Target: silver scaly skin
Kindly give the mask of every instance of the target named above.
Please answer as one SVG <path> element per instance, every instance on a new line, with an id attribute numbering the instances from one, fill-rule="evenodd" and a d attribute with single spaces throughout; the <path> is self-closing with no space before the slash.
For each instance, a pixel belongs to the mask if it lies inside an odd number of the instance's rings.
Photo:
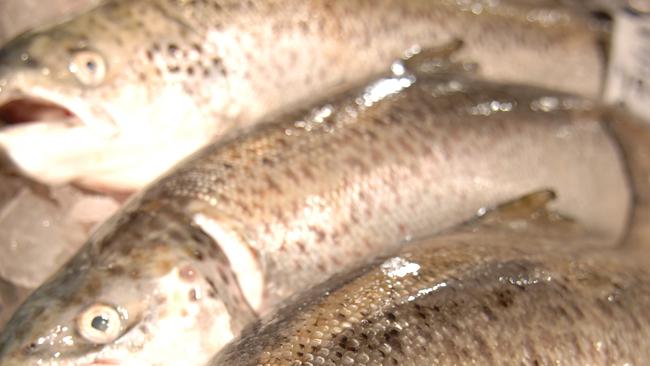
<path id="1" fill-rule="evenodd" d="M 72 261 L 25 302 L 0 336 L 0 365 L 81 365 L 110 363 L 158 365 L 169 364 L 200 365 L 241 330 L 254 315 L 264 314 L 285 298 L 367 258 L 393 250 L 402 242 L 438 231 L 472 218 L 480 210 L 539 189 L 550 189 L 558 195 L 553 207 L 602 235 L 604 247 L 620 241 L 630 208 L 630 191 L 618 149 L 584 99 L 525 86 L 511 86 L 467 80 L 404 74 L 382 78 L 368 85 L 330 98 L 308 109 L 280 115 L 251 130 L 232 135 L 190 157 L 152 185 L 100 229 Z"/>
<path id="2" fill-rule="evenodd" d="M 515 0 L 466 2 L 451 0 L 200 0 L 109 0 L 92 10 L 63 23 L 25 33 L 0 48 L 0 117 L 12 124 L 0 132 L 0 142 L 22 169 L 44 182 L 57 183 L 73 181 L 95 189 L 130 190 L 141 188 L 181 159 L 226 131 L 252 124 L 264 115 L 356 83 L 386 70 L 393 61 L 416 48 L 438 48 L 460 39 L 465 45 L 452 56 L 456 62 L 478 63 L 478 73 L 486 79 L 530 84 L 592 96 L 599 94 L 604 65 L 597 32 L 584 15 L 560 6 L 542 6 Z M 78 119 L 65 120 L 72 114 Z"/>
<path id="3" fill-rule="evenodd" d="M 650 361 L 650 275 L 648 258 L 618 249 L 594 249 L 600 239 L 583 234 L 573 228 L 553 228 L 558 223 L 547 223 L 545 227 L 531 228 L 534 222 L 519 220 L 517 225 L 479 227 L 451 232 L 415 243 L 394 254 L 333 278 L 297 296 L 263 320 L 246 329 L 241 338 L 230 344 L 210 362 L 210 366 L 283 366 L 306 365 L 349 366 L 374 365 L 426 366 L 441 365 L 645 365 Z"/>

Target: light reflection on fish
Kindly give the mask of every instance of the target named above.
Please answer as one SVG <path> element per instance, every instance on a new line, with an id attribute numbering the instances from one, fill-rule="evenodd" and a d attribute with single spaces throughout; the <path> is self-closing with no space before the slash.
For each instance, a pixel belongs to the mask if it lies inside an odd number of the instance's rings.
<path id="1" fill-rule="evenodd" d="M 594 250 L 594 242 L 600 240 L 570 228 L 532 227 L 530 220 L 524 224 L 482 227 L 450 233 L 416 242 L 396 254 L 333 278 L 300 295 L 262 321 L 246 330 L 241 338 L 227 346 L 209 365 L 214 366 L 254 366 L 322 365 L 337 366 L 372 365 L 428 366 L 433 365 L 644 365 L 650 363 L 650 261 L 621 250 Z"/>
<path id="2" fill-rule="evenodd" d="M 140 188 L 178 161 L 225 131 L 253 124 L 261 117 L 312 96 L 326 94 L 386 70 L 392 61 L 418 48 L 441 47 L 460 38 L 465 46 L 453 55 L 453 61 L 479 63 L 479 74 L 488 79 L 526 83 L 594 96 L 599 93 L 604 66 L 599 45 L 600 35 L 583 15 L 560 6 L 541 6 L 516 0 L 498 1 L 346 0 L 330 1 L 308 0 L 218 0 L 196 1 L 168 0 L 110 0 L 93 10 L 59 25 L 42 28 L 16 38 L 0 50 L 0 119 L 10 120 L 12 127 L 0 131 L 0 142 L 23 169 L 42 181 L 57 183 L 74 181 L 95 189 L 127 190 Z"/>
<path id="3" fill-rule="evenodd" d="M 37 363 L 45 365 L 132 364 L 201 364 L 253 319 L 290 295 L 366 258 L 394 249 L 402 240 L 425 235 L 468 220 L 480 209 L 541 189 L 551 189 L 559 196 L 554 208 L 603 235 L 603 245 L 614 245 L 621 238 L 630 206 L 630 191 L 617 148 L 585 100 L 540 89 L 450 78 L 420 77 L 402 73 L 334 97 L 306 110 L 282 115 L 257 128 L 230 137 L 199 152 L 150 187 L 96 233 L 89 243 L 61 272 L 33 294 L 12 319 L 0 338 L 0 366 Z"/>

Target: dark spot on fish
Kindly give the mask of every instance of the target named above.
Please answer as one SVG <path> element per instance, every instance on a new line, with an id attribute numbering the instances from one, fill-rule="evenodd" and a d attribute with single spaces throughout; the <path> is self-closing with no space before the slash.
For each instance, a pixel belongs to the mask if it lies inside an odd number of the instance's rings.
<path id="1" fill-rule="evenodd" d="M 108 270 L 107 270 L 110 275 L 116 276 L 123 275 L 125 272 L 125 268 L 119 265 L 112 265 L 108 267 Z"/>
<path id="2" fill-rule="evenodd" d="M 301 167 L 301 171 L 306 178 L 310 180 L 314 180 L 315 177 L 314 176 L 312 172 L 310 167 L 304 164 Z"/>
<path id="3" fill-rule="evenodd" d="M 168 71 L 172 73 L 176 73 L 180 71 L 180 67 L 176 65 L 172 65 L 168 66 Z"/>
<path id="4" fill-rule="evenodd" d="M 296 242 L 296 246 L 297 246 L 299 251 L 302 253 L 304 253 L 306 250 L 305 246 L 305 242 L 301 240 L 300 240 Z"/>
<path id="5" fill-rule="evenodd" d="M 170 56 L 176 57 L 178 53 L 179 49 L 179 48 L 175 43 L 174 45 L 173 43 L 168 45 L 168 52 Z"/>
<path id="6" fill-rule="evenodd" d="M 206 278 L 205 277 L 206 281 L 209 284 L 210 288 L 207 293 L 209 297 L 214 298 L 216 298 L 218 294 L 218 290 L 214 282 L 211 278 L 207 277 Z"/>
<path id="7" fill-rule="evenodd" d="M 193 302 L 199 301 L 198 300 L 198 298 L 196 289 L 191 289 L 189 292 L 189 300 Z"/>
<path id="8" fill-rule="evenodd" d="M 218 73 L 225 74 L 225 70 L 223 64 L 223 62 L 221 58 L 216 57 L 211 60 L 214 68 L 220 72 Z"/>
<path id="9" fill-rule="evenodd" d="M 484 305 L 481 310 L 489 321 L 493 321 L 497 320 L 497 318 L 493 311 L 488 307 L 489 306 Z"/>
<path id="10" fill-rule="evenodd" d="M 316 240 L 319 242 L 323 242 L 326 238 L 326 234 L 323 230 L 318 227 L 314 226 L 310 226 L 310 230 L 316 235 Z"/>
<path id="11" fill-rule="evenodd" d="M 146 324 L 142 324 L 139 328 L 142 333 L 145 334 L 149 334 L 150 332 L 150 331 Z"/>
<path id="12" fill-rule="evenodd" d="M 504 290 L 500 290 L 496 292 L 497 302 L 501 307 L 507 308 L 511 306 L 514 302 L 513 295 L 511 291 L 506 289 Z"/>
<path id="13" fill-rule="evenodd" d="M 157 266 L 156 267 L 160 273 L 169 273 L 173 267 L 173 263 L 169 260 L 161 260 L 157 262 Z"/>
<path id="14" fill-rule="evenodd" d="M 199 261 L 203 261 L 204 259 L 204 254 L 200 251 L 198 249 L 194 249 L 196 250 L 193 250 L 193 254 L 194 258 L 198 260 Z"/>
<path id="15" fill-rule="evenodd" d="M 218 269 L 218 273 L 221 279 L 224 283 L 224 284 L 228 285 L 230 284 L 230 280 L 229 278 L 224 271 L 223 268 L 219 267 Z"/>
<path id="16" fill-rule="evenodd" d="M 267 166 L 272 167 L 274 164 L 273 160 L 267 157 L 263 157 L 262 160 L 261 159 L 263 165 Z"/>
<path id="17" fill-rule="evenodd" d="M 23 352 L 26 354 L 30 354 L 34 352 L 38 349 L 38 344 L 34 342 L 28 344 L 24 347 Z"/>
<path id="18" fill-rule="evenodd" d="M 163 294 L 158 294 L 155 298 L 156 303 L 159 305 L 161 305 L 167 302 L 167 297 Z"/>
<path id="19" fill-rule="evenodd" d="M 191 76 L 193 76 L 195 72 L 194 67 L 190 66 L 188 66 L 186 70 L 186 73 Z"/>

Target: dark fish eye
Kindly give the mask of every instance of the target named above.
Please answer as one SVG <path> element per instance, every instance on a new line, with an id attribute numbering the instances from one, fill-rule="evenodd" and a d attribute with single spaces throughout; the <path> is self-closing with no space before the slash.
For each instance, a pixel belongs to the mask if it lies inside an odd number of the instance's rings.
<path id="1" fill-rule="evenodd" d="M 111 342 L 120 337 L 123 330 L 122 318 L 119 312 L 113 307 L 109 305 L 99 303 L 88 307 L 81 313 L 77 319 L 77 331 L 83 338 L 90 342 L 97 344 L 106 344 Z"/>
<path id="2" fill-rule="evenodd" d="M 99 315 L 95 317 L 94 317 L 91 322 L 91 326 L 95 329 L 100 331 L 105 332 L 108 330 L 109 324 L 109 319 L 103 315 Z"/>
<path id="3" fill-rule="evenodd" d="M 69 66 L 69 71 L 72 72 L 81 83 L 88 86 L 96 86 L 102 83 L 106 77 L 107 67 L 105 60 L 100 53 L 92 50 L 81 50 L 73 53 Z"/>

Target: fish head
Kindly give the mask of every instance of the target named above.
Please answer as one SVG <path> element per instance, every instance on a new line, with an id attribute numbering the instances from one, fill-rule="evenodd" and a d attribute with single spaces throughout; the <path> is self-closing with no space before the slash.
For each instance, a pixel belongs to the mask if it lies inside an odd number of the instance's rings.
<path id="1" fill-rule="evenodd" d="M 0 142 L 24 171 L 43 182 L 58 184 L 73 181 L 90 186 L 103 184 L 123 191 L 140 188 L 180 159 L 196 149 L 212 135 L 211 123 L 206 123 L 198 106 L 196 94 L 188 93 L 187 70 L 179 65 L 177 53 L 182 52 L 173 37 L 181 31 L 158 20 L 161 16 L 152 1 L 110 1 L 103 5 L 64 22 L 29 31 L 15 38 L 0 49 L 0 118 L 6 126 L 0 128 Z"/>
<path id="2" fill-rule="evenodd" d="M 203 275 L 208 270 L 195 257 L 196 253 L 181 245 L 168 245 L 163 236 L 149 237 L 134 245 L 135 236 L 118 234 L 105 243 L 99 244 L 92 249 L 86 247 L 63 269 L 44 285 L 35 291 L 14 315 L 0 336 L 0 365 L 66 365 L 203 365 L 217 351 L 235 336 L 245 324 L 255 317 L 241 294 L 232 291 L 236 278 L 226 273 L 210 276 Z M 105 244 L 112 247 L 105 256 L 96 254 Z M 177 241 L 182 236 L 172 234 Z M 209 264 L 213 272 L 215 266 L 213 262 Z"/>

